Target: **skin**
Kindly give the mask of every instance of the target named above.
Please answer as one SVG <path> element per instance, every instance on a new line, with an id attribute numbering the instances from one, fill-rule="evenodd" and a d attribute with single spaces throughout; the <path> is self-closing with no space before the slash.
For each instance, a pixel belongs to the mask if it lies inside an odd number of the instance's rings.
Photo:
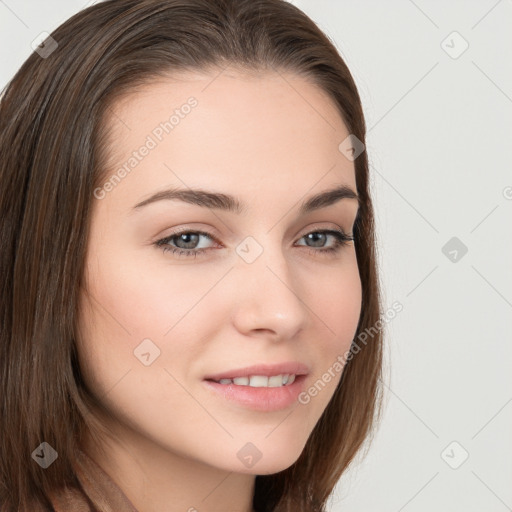
<path id="1" fill-rule="evenodd" d="M 297 214 L 301 200 L 344 183 L 357 192 L 354 165 L 337 148 L 349 134 L 333 102 L 320 88 L 293 74 L 270 72 L 258 75 L 229 68 L 222 72 L 197 72 L 161 78 L 116 102 L 110 110 L 110 176 L 142 145 L 154 128 L 193 95 L 199 103 L 105 198 L 94 199 L 80 312 L 79 358 L 87 385 L 116 421 L 102 420 L 115 435 L 98 446 L 87 435 L 83 449 L 113 478 L 140 512 L 174 511 L 251 512 L 255 475 L 279 472 L 294 464 L 333 394 L 341 376 L 341 371 L 307 405 L 297 404 L 276 412 L 256 412 L 210 394 L 202 382 L 205 375 L 260 363 L 302 361 L 311 369 L 304 390 L 310 387 L 350 347 L 360 314 L 361 285 L 353 241 L 334 254 L 320 254 L 320 249 L 336 245 L 332 235 L 314 244 L 304 236 L 315 230 L 336 229 L 352 234 L 358 202 L 348 198 L 301 217 Z M 247 207 L 243 215 L 164 199 L 134 211 L 132 207 L 156 192 L 170 187 L 201 188 L 234 195 Z M 216 238 L 199 237 L 196 248 L 213 248 L 198 258 L 175 255 L 153 244 L 178 228 L 201 229 Z M 236 252 L 237 244 L 252 235 L 264 252 L 249 265 Z M 159 348 L 161 354 L 147 367 L 133 354 L 136 347 L 147 337 Z M 236 455 L 247 442 L 254 444 L 263 456 L 252 468 L 245 467 Z M 176 237 L 170 245 L 195 248 Z"/>

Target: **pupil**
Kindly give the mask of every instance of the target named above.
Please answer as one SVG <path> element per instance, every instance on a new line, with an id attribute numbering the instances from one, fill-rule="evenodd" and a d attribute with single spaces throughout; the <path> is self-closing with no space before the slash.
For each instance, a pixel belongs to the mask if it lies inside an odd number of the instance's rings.
<path id="1" fill-rule="evenodd" d="M 307 236 L 310 238 L 308 239 L 312 241 L 316 244 L 313 246 L 317 247 L 321 247 L 323 245 L 324 239 L 323 237 L 327 236 L 326 234 L 322 233 L 311 233 Z M 315 237 L 320 237 L 316 239 L 318 240 L 314 240 Z M 319 240 L 320 242 L 322 242 L 318 244 Z"/>
<path id="2" fill-rule="evenodd" d="M 197 242 L 198 234 L 190 233 L 187 233 L 179 235 L 178 242 L 180 241 L 184 241 L 186 245 L 186 247 L 181 247 L 184 248 L 195 248 L 193 247 Z M 192 243 L 191 241 L 187 241 L 186 238 L 192 238 Z M 189 244 L 192 244 L 192 247 L 189 247 Z"/>

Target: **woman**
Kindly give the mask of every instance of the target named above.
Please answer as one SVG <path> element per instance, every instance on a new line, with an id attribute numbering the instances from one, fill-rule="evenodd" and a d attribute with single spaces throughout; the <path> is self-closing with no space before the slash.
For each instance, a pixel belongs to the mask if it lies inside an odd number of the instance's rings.
<path id="1" fill-rule="evenodd" d="M 4 91 L 0 106 L 1 268 L 4 285 L 1 304 L 1 414 L 0 510 L 169 511 L 322 511 L 333 488 L 372 431 L 380 405 L 381 336 L 364 334 L 380 319 L 381 307 L 376 269 L 373 212 L 369 193 L 364 118 L 355 83 L 337 51 L 315 24 L 297 8 L 281 0 L 110 0 L 87 8 L 64 23 L 26 61 Z"/>

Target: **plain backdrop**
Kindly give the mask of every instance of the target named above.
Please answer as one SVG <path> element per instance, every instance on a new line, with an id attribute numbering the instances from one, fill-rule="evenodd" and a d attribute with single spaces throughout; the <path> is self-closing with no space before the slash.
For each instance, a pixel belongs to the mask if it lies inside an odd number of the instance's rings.
<path id="1" fill-rule="evenodd" d="M 293 0 L 332 39 L 354 75 L 364 105 L 368 130 L 367 149 L 371 164 L 371 185 L 376 211 L 381 279 L 385 300 L 384 311 L 398 300 L 404 309 L 385 325 L 386 341 L 385 414 L 366 457 L 359 457 L 340 481 L 330 502 L 331 512 L 428 512 L 434 511 L 495 512 L 512 510 L 512 335 L 512 178 L 511 163 L 512 65 L 512 0 L 432 0 Z M 41 32 L 50 32 L 87 4 L 82 0 L 0 0 L 0 87 L 4 86 L 31 52 L 31 43 Z"/>

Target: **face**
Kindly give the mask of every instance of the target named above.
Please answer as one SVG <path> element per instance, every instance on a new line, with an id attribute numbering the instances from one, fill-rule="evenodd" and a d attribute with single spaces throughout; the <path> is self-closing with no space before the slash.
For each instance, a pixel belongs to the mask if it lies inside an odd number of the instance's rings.
<path id="1" fill-rule="evenodd" d="M 116 420 L 108 425 L 134 454 L 144 446 L 144 454 L 174 456 L 233 472 L 263 474 L 279 472 L 295 462 L 333 394 L 341 376 L 339 357 L 349 349 L 360 316 L 361 284 L 353 241 L 337 238 L 352 234 L 358 206 L 357 199 L 343 198 L 301 208 L 312 196 L 343 186 L 357 193 L 354 164 L 337 149 L 349 134 L 332 101 L 316 86 L 293 74 L 268 73 L 256 76 L 228 70 L 209 74 L 190 73 L 156 81 L 112 105 L 108 121 L 110 149 L 107 176 L 95 193 L 80 312 L 79 358 L 87 385 Z M 239 208 L 225 209 L 219 200 L 208 196 L 195 204 L 192 189 L 233 197 Z M 255 378 L 224 384 L 210 382 L 207 377 L 243 377 L 248 373 Z M 294 383 L 278 388 L 278 375 L 296 373 Z M 171 190 L 189 193 L 181 198 L 158 193 Z M 269 374 L 271 387 L 253 387 L 265 384 Z M 271 366 L 292 363 L 282 368 Z"/>

